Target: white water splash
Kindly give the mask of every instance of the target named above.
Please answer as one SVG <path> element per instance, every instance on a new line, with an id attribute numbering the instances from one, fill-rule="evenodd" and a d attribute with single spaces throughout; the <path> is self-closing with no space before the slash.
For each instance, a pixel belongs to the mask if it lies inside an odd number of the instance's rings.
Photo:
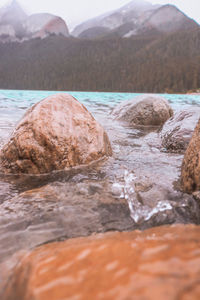
<path id="1" fill-rule="evenodd" d="M 172 209 L 172 204 L 168 201 L 159 201 L 153 208 L 143 204 L 137 200 L 136 194 L 135 187 L 136 180 L 137 178 L 133 172 L 128 172 L 130 171 L 126 170 L 124 172 L 124 185 L 123 185 L 119 183 L 114 183 L 113 185 L 113 189 L 118 189 L 118 193 L 120 196 L 120 198 L 124 198 L 127 200 L 129 207 L 130 211 L 130 215 L 134 222 L 138 223 L 142 221 L 147 221 L 153 216 L 159 213 L 159 212 L 163 212 Z"/>

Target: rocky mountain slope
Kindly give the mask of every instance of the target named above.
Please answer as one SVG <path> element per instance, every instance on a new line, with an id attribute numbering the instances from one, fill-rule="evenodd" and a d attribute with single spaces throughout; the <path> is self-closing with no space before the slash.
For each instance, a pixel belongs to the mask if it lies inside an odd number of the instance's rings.
<path id="1" fill-rule="evenodd" d="M 99 37 L 101 31 L 101 36 L 109 35 L 114 33 L 121 37 L 129 37 L 134 35 L 161 32 L 166 32 L 168 33 L 175 32 L 181 29 L 189 29 L 193 28 L 198 27 L 197 23 L 189 18 L 182 12 L 176 7 L 172 5 L 154 5 L 144 0 L 133 0 L 133 1 L 119 9 L 93 19 L 83 23 L 79 25 L 74 29 L 72 33 L 75 37 L 88 38 L 95 38 Z"/>
<path id="2" fill-rule="evenodd" d="M 175 6 L 171 5 L 154 5 L 144 0 L 133 0 L 133 1 L 117 10 L 105 14 L 91 20 L 85 22 L 79 25 L 73 30 L 72 35 L 76 37 L 90 39 L 105 37 L 109 38 L 115 36 L 128 38 L 132 36 L 144 34 L 172 33 L 180 30 L 193 29 L 199 26 L 196 22 L 189 18 Z M 23 41 L 32 38 L 44 38 L 52 34 L 68 37 L 69 33 L 66 23 L 61 17 L 46 13 L 35 14 L 28 17 L 16 0 L 13 0 L 10 4 L 0 9 L 0 41 L 6 42 L 17 41 Z"/>
<path id="3" fill-rule="evenodd" d="M 11 4 L 4 7 L 0 9 L 0 41 L 4 42 L 21 41 L 32 38 L 40 37 L 38 38 L 44 38 L 52 34 L 60 35 L 60 34 L 67 37 L 69 34 L 67 26 L 64 20 L 54 15 L 45 13 L 36 14 L 28 16 L 21 7 L 16 0 L 14 0 Z"/>
<path id="4" fill-rule="evenodd" d="M 51 14 L 45 13 L 40 13 L 38 14 L 34 14 L 28 17 L 23 23 L 23 27 L 25 31 L 27 36 L 34 38 L 38 37 L 43 38 L 48 36 L 51 34 L 59 35 L 60 34 L 67 37 L 69 34 L 67 26 L 64 20 L 61 18 Z"/>

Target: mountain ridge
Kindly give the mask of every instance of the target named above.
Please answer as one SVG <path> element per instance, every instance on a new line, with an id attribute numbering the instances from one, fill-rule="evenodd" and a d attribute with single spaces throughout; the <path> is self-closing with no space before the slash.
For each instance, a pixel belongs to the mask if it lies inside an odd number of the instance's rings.
<path id="1" fill-rule="evenodd" d="M 61 34 L 67 37 L 69 36 L 69 32 L 65 21 L 61 18 L 52 14 L 44 13 L 35 14 L 28 16 L 24 11 L 20 5 L 16 0 L 13 0 L 10 4 L 0 9 L 0 41 L 5 42 L 10 42 L 17 41 L 21 42 L 25 40 L 38 37 L 43 38 L 47 37 L 51 34 Z"/>
<path id="2" fill-rule="evenodd" d="M 123 34 L 118 33 L 119 37 L 128 37 L 142 33 L 146 34 L 149 30 L 171 32 L 178 31 L 183 25 L 185 29 L 190 29 L 193 27 L 197 27 L 199 26 L 195 21 L 191 19 L 175 6 L 170 4 L 164 5 L 154 5 L 147 1 L 141 0 L 142 1 L 135 0 L 118 9 L 109 13 L 87 21 L 80 24 L 73 30 L 71 34 L 76 37 L 84 38 L 86 32 L 86 38 L 90 38 L 88 32 L 91 32 L 91 38 L 95 38 L 92 28 L 101 28 L 110 32 L 106 34 L 110 34 L 113 32 L 117 33 L 119 27 L 120 28 L 129 24 L 127 32 L 123 32 Z M 161 13 L 164 9 L 165 13 Z"/>
<path id="3" fill-rule="evenodd" d="M 200 27 L 196 22 L 187 16 L 175 6 L 170 4 L 165 5 L 153 4 L 145 0 L 134 0 L 118 9 L 111 11 L 82 23 L 77 26 L 71 33 L 74 37 L 89 39 L 93 39 L 105 37 L 109 38 L 114 35 L 127 38 L 136 35 L 164 32 L 168 33 L 178 31 L 182 29 L 189 29 Z M 69 31 L 67 25 L 63 19 L 58 16 L 46 13 L 35 14 L 28 16 L 23 10 L 17 0 L 13 0 L 10 5 L 0 9 L 0 41 L 7 42 L 18 41 L 22 42 L 25 40 L 38 37 L 43 38 L 47 37 L 52 34 L 58 35 L 60 34 L 69 37 Z"/>

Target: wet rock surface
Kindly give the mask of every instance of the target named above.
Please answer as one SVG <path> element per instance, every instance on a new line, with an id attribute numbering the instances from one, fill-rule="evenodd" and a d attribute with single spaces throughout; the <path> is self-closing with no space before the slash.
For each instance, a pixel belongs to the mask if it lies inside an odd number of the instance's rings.
<path id="1" fill-rule="evenodd" d="M 162 145 L 165 148 L 169 151 L 174 152 L 184 153 L 189 143 L 200 116 L 200 109 L 196 108 L 195 109 L 191 108 L 186 110 L 180 111 L 174 114 L 174 116 L 167 121 L 164 125 L 160 134 L 161 135 Z"/>
<path id="2" fill-rule="evenodd" d="M 145 223 L 149 225 L 154 224 L 159 225 L 177 223 L 194 223 L 199 224 L 200 220 L 199 206 L 193 198 L 171 187 L 165 183 L 150 181 L 149 179 L 142 176 L 138 178 L 134 178 L 134 174 L 129 174 L 125 186 L 125 198 L 127 198 L 132 218 L 139 228 L 143 227 Z"/>
<path id="3" fill-rule="evenodd" d="M 48 241 L 59 239 L 66 239 L 79 236 L 87 236 L 95 232 L 104 232 L 110 230 L 132 230 L 135 226 L 130 216 L 130 213 L 126 201 L 114 199 L 111 194 L 102 191 L 107 188 L 104 182 L 99 182 L 98 192 L 96 183 L 81 183 L 75 184 L 75 182 L 65 183 L 56 182 L 49 185 L 22 193 L 14 198 L 4 202 L 1 206 L 0 213 L 0 239 L 1 243 L 0 250 L 0 260 L 4 259 L 18 250 L 29 248 Z M 5 235 L 6 231 L 10 231 L 9 238 Z M 73 191 L 70 185 L 74 185 Z"/>
<path id="4" fill-rule="evenodd" d="M 173 111 L 169 104 L 167 100 L 162 97 L 154 95 L 143 95 L 135 98 L 131 100 L 125 101 L 116 106 L 112 112 L 112 114 L 117 120 L 124 121 L 130 125 L 147 126 L 161 126 L 173 115 Z"/>
<path id="5" fill-rule="evenodd" d="M 200 121 L 199 121 L 194 131 L 192 138 L 186 151 L 184 157 L 182 165 L 182 169 L 181 176 L 183 190 L 186 192 L 191 193 L 200 189 L 200 179 L 199 181 L 200 175 Z"/>
<path id="6" fill-rule="evenodd" d="M 5 172 L 16 173 L 23 173 L 34 174 L 47 173 L 56 170 L 60 170 L 78 165 L 88 164 L 93 161 L 112 154 L 110 143 L 107 135 L 104 130 L 87 110 L 84 106 L 71 96 L 66 94 L 59 94 L 47 98 L 36 104 L 28 110 L 22 119 L 18 124 L 8 143 L 1 149 L 0 160 L 2 167 Z"/>
<path id="7" fill-rule="evenodd" d="M 174 189 L 170 181 L 162 182 L 162 178 L 150 178 L 150 174 L 145 176 L 135 172 L 134 173 L 123 169 L 119 170 L 117 175 L 113 169 L 116 176 L 114 184 L 108 177 L 107 179 L 102 169 L 106 166 L 102 164 L 98 166 L 78 170 L 73 174 L 60 174 L 60 181 L 55 181 L 44 186 L 24 191 L 20 193 L 15 193 L 12 198 L 7 197 L 0 205 L 0 261 L 4 260 L 17 251 L 27 249 L 43 243 L 58 240 L 68 239 L 74 237 L 86 236 L 98 232 L 105 232 L 113 230 L 120 231 L 128 231 L 136 229 L 143 229 L 164 224 L 181 223 L 200 223 L 200 211 L 198 202 L 191 196 Z M 7 184 L 8 192 L 11 186 Z M 41 181 L 40 177 L 37 181 Z M 58 180 L 58 173 L 56 176 Z"/>
<path id="8" fill-rule="evenodd" d="M 142 232 L 138 231 L 119 233 L 112 233 L 94 235 L 88 238 L 80 238 L 58 243 L 53 243 L 39 247 L 32 251 L 19 254 L 18 258 L 22 257 L 17 265 L 13 267 L 16 263 L 16 256 L 8 263 L 1 265 L 1 270 L 10 274 L 9 279 L 4 281 L 1 298 L 3 300 L 36 300 L 85 299 L 122 299 L 137 299 L 154 299 L 171 300 L 179 299 L 183 300 L 200 298 L 199 278 L 200 272 L 200 227 L 192 225 L 178 225 L 174 226 L 164 226 L 151 229 Z"/>

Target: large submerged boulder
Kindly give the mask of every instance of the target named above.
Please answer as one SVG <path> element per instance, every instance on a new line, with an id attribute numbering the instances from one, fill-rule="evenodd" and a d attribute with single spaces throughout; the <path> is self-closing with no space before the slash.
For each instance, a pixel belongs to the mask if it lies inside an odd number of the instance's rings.
<path id="1" fill-rule="evenodd" d="M 185 152 L 190 141 L 196 125 L 199 119 L 200 113 L 200 109 L 196 108 L 191 108 L 193 109 L 189 109 L 175 113 L 175 115 L 167 121 L 164 125 L 160 134 L 162 142 L 162 146 L 168 150 L 169 151 L 182 153 L 180 152 Z"/>
<path id="2" fill-rule="evenodd" d="M 18 260 L 17 266 L 10 273 L 2 291 L 1 300 L 30 300 L 91 299 L 125 300 L 132 299 L 146 299 L 150 300 L 161 299 L 200 299 L 199 275 L 200 271 L 200 227 L 192 225 L 178 225 L 174 226 L 164 226 L 150 229 L 143 232 L 137 231 L 120 233 L 116 232 L 94 235 L 87 238 L 77 238 L 63 242 L 44 245 L 29 253 L 23 253 L 23 258 Z M 1 266 L 2 273 L 6 267 Z"/>
<path id="3" fill-rule="evenodd" d="M 182 183 L 183 190 L 190 193 L 195 191 L 200 190 L 200 119 L 194 131 L 192 138 L 186 151 L 184 157 L 182 165 L 181 179 Z"/>
<path id="4" fill-rule="evenodd" d="M 111 155 L 112 151 L 108 137 L 104 130 L 87 110 L 84 106 L 71 96 L 66 94 L 58 94 L 44 99 L 30 108 L 19 123 L 7 144 L 1 149 L 0 156 L 0 161 L 2 169 L 6 172 L 15 173 L 23 173 L 34 174 L 47 173 L 56 170 L 60 170 L 79 165 L 87 164 L 103 157 Z"/>
<path id="5" fill-rule="evenodd" d="M 131 100 L 125 101 L 116 106 L 112 112 L 112 115 L 118 120 L 123 121 L 131 125 L 146 126 L 161 126 L 173 115 L 173 111 L 168 102 L 165 98 L 155 95 L 141 95 Z"/>

